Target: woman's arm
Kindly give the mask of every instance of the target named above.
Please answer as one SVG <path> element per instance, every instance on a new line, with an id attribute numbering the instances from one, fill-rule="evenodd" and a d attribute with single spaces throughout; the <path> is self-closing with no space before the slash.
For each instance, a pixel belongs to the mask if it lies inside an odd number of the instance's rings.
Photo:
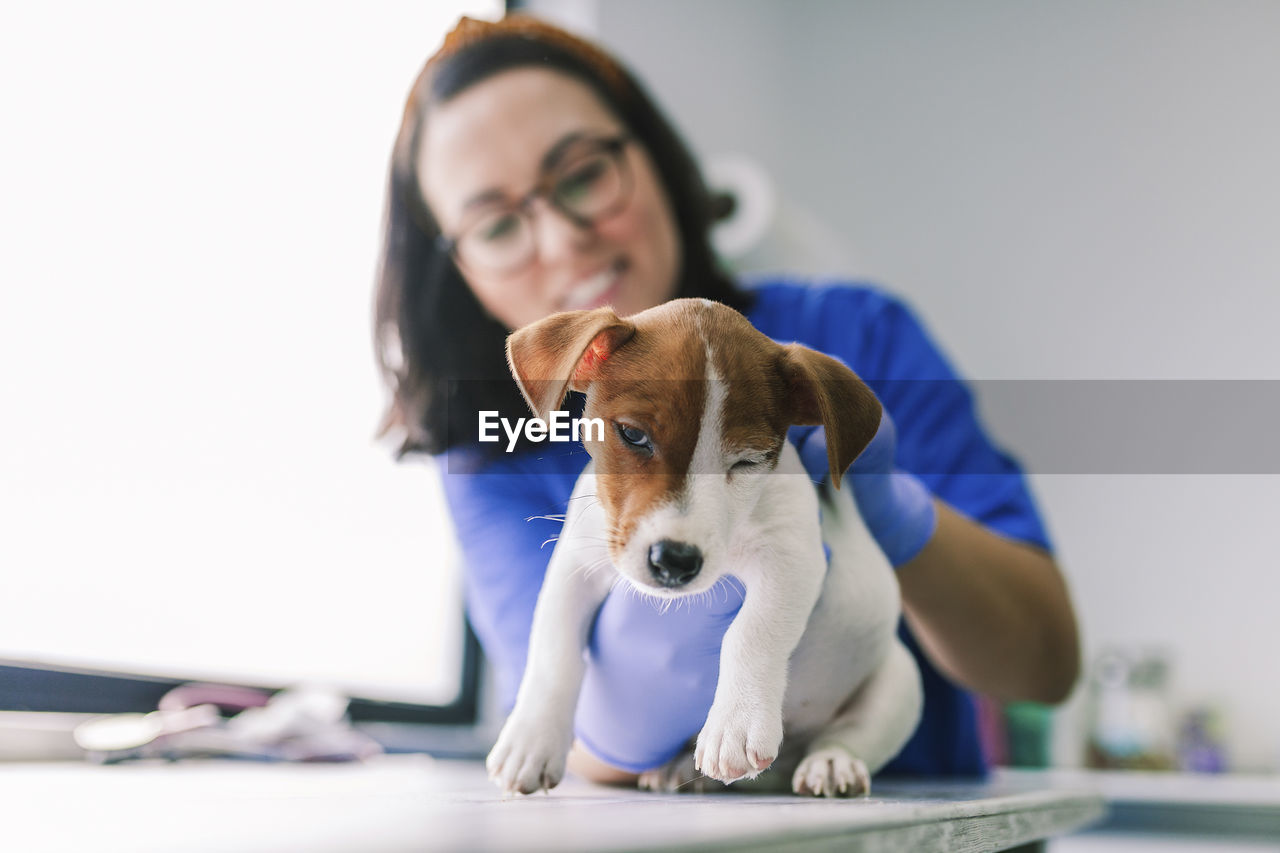
<path id="1" fill-rule="evenodd" d="M 866 375 L 897 425 L 896 438 L 878 435 L 852 468 L 852 485 L 873 533 L 898 569 L 907 623 L 931 662 L 960 686 L 1000 699 L 1060 702 L 1069 694 L 1079 674 L 1080 656 L 1075 616 L 1064 579 L 1049 551 L 1049 539 L 1020 466 L 989 439 L 978 418 L 972 393 L 910 310 L 900 301 L 880 294 L 836 289 L 811 295 L 824 297 L 822 311 L 808 311 L 821 332 L 814 341 Z"/>
<path id="2" fill-rule="evenodd" d="M 1055 704 L 1067 698 L 1079 675 L 1080 655 L 1075 615 L 1064 579 L 1053 559 L 1039 548 L 1003 537 L 954 510 L 941 500 L 935 500 L 938 527 L 919 554 L 898 569 L 907 623 L 925 651 L 940 670 L 962 686 L 1001 700 L 1029 700 Z"/>

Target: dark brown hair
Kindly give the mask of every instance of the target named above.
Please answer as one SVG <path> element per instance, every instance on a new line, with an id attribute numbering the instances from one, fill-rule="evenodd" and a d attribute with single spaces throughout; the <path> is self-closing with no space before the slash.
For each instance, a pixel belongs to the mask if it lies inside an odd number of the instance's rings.
<path id="1" fill-rule="evenodd" d="M 402 437 L 397 456 L 413 452 L 441 453 L 453 446 L 473 442 L 478 410 L 495 410 L 505 417 L 523 417 L 528 410 L 506 366 L 504 344 L 508 330 L 483 310 L 440 240 L 440 229 L 421 196 L 415 161 L 423 125 L 430 107 L 503 70 L 525 66 L 555 70 L 586 83 L 650 155 L 674 211 L 683 257 L 675 296 L 712 298 L 743 311 L 749 300 L 717 266 L 707 232 L 725 202 L 713 200 L 687 147 L 631 74 L 601 48 L 559 29 L 526 16 L 510 16 L 496 23 L 463 18 L 441 48 L 425 65 L 410 93 L 392 155 L 376 291 L 374 339 L 379 366 L 392 395 L 380 432 Z"/>

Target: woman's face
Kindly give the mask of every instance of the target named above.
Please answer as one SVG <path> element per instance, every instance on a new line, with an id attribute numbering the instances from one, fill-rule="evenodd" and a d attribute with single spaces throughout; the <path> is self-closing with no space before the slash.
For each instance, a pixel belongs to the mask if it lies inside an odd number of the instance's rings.
<path id="1" fill-rule="evenodd" d="M 559 153 L 579 146 L 574 140 L 619 138 L 626 130 L 588 86 L 563 73 L 533 68 L 504 71 L 467 88 L 447 102 L 430 107 L 418 155 L 420 189 L 443 233 L 455 239 L 482 221 L 485 239 L 502 234 L 513 220 L 500 218 L 546 180 L 549 159 L 553 171 Z M 674 296 L 682 257 L 674 214 L 650 157 L 638 142 L 631 141 L 620 150 L 631 179 L 629 193 L 588 226 L 576 223 L 540 195 L 527 206 L 533 249 L 519 266 L 470 264 L 464 251 L 459 257 L 462 274 L 485 310 L 512 330 L 559 311 L 612 305 L 619 314 L 628 315 L 654 306 Z"/>

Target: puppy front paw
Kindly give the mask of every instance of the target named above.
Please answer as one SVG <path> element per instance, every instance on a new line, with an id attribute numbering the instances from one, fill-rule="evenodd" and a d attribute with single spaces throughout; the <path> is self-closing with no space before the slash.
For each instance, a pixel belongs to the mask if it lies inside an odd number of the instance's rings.
<path id="1" fill-rule="evenodd" d="M 698 736 L 695 751 L 695 768 L 710 777 L 726 784 L 742 778 L 754 778 L 771 765 L 776 758 L 782 741 L 783 730 L 780 709 L 775 713 L 767 714 L 738 707 L 723 712 L 713 705 L 707 721 Z"/>
<path id="2" fill-rule="evenodd" d="M 550 790 L 564 778 L 567 755 L 572 744 L 572 725 L 565 726 L 542 717 L 523 715 L 516 711 L 508 719 L 486 761 L 486 768 L 490 778 L 506 793 L 530 794 L 542 789 Z"/>
<path id="3" fill-rule="evenodd" d="M 811 752 L 803 759 L 792 777 L 792 786 L 795 793 L 829 797 L 850 797 L 870 793 L 870 775 L 864 762 L 840 747 L 826 747 Z"/>

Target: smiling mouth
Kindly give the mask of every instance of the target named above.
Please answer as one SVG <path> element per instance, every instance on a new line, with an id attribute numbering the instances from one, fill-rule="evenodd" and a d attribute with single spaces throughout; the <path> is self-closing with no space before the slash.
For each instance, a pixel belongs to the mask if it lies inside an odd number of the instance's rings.
<path id="1" fill-rule="evenodd" d="M 620 260 L 611 264 L 600 272 L 577 284 L 562 302 L 561 310 L 578 310 L 594 307 L 603 304 L 602 297 L 605 297 L 618 281 L 627 266 L 625 261 Z"/>

